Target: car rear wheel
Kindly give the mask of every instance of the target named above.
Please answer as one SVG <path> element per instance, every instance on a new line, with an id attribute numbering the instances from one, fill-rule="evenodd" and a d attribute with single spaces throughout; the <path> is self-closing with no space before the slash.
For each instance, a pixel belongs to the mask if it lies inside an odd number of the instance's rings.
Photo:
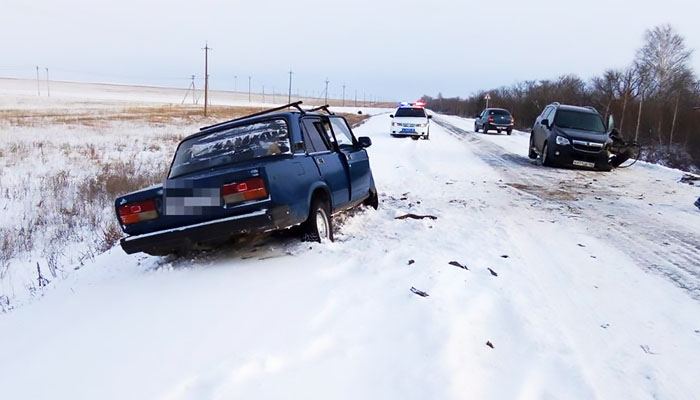
<path id="1" fill-rule="evenodd" d="M 483 133 L 487 133 L 488 131 L 488 125 L 484 124 L 486 125 L 483 125 Z"/>
<path id="2" fill-rule="evenodd" d="M 303 240 L 308 241 L 313 241 L 321 243 L 329 242 L 333 242 L 333 227 L 329 204 L 324 200 L 317 198 L 312 203 L 308 219 L 303 225 Z"/>
<path id="3" fill-rule="evenodd" d="M 512 133 L 512 129 L 509 129 L 506 131 L 507 135 L 511 135 Z"/>
<path id="4" fill-rule="evenodd" d="M 474 132 L 477 133 L 479 132 L 479 129 L 477 124 L 475 122 L 474 127 Z"/>

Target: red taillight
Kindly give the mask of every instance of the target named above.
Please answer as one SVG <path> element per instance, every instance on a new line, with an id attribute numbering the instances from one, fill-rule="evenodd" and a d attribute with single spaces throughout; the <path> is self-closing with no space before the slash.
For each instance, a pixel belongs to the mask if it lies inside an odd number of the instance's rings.
<path id="1" fill-rule="evenodd" d="M 123 224 L 127 225 L 158 218 L 158 212 L 157 212 L 155 200 L 146 200 L 146 201 L 130 203 L 123 205 L 118 208 L 118 212 L 119 218 Z"/>
<path id="2" fill-rule="evenodd" d="M 488 118 L 488 122 L 492 122 L 494 121 L 494 117 L 493 116 L 489 116 Z"/>
<path id="3" fill-rule="evenodd" d="M 262 178 L 256 177 L 258 178 L 253 178 L 240 182 L 235 182 L 223 185 L 221 188 L 221 196 L 226 204 L 236 203 L 267 198 L 268 194 L 264 182 Z"/>

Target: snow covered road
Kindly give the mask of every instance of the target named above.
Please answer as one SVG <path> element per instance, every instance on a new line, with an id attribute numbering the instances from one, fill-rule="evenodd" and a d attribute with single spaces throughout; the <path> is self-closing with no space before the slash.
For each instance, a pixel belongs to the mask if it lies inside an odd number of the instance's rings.
<path id="1" fill-rule="evenodd" d="M 45 292 L 44 297 L 0 317 L 0 397 L 10 399 L 287 399 L 640 398 L 694 398 L 700 391 L 700 325 L 698 233 L 700 215 L 685 198 L 697 195 L 697 189 L 677 183 L 676 172 L 645 164 L 607 174 L 582 171 L 546 169 L 532 164 L 524 156 L 528 139 L 518 132 L 511 137 L 468 133 L 470 120 L 437 116 L 429 142 L 389 138 L 387 114 L 369 118 L 355 133 L 373 136 L 370 157 L 381 199 L 379 211 L 365 210 L 341 217 L 336 243 L 325 246 L 281 238 L 181 259 L 128 256 L 115 248 Z M 408 212 L 437 216 L 437 220 L 394 219 Z M 409 291 L 413 287 L 429 294 L 423 298 Z"/>

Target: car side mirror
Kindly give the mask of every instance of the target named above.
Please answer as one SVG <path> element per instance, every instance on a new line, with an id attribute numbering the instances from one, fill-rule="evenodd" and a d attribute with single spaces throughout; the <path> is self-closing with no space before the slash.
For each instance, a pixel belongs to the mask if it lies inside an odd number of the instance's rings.
<path id="1" fill-rule="evenodd" d="M 548 119 L 544 119 L 540 121 L 541 125 L 546 126 L 548 129 L 549 127 L 549 121 Z"/>
<path id="2" fill-rule="evenodd" d="M 363 136 L 364 137 L 359 137 L 357 140 L 359 145 L 363 148 L 367 148 L 371 146 L 372 144 L 371 138 Z"/>
<path id="3" fill-rule="evenodd" d="M 432 115 L 428 115 L 427 117 L 428 119 L 432 119 L 434 117 Z"/>
<path id="4" fill-rule="evenodd" d="M 390 118 L 394 118 L 394 115 L 392 114 L 389 115 Z"/>

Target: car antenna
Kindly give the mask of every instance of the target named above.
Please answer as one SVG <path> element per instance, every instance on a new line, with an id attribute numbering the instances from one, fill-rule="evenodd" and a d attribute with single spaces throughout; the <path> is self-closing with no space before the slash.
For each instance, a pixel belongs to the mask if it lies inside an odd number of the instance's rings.
<path id="1" fill-rule="evenodd" d="M 304 103 L 301 101 L 297 101 L 282 106 L 276 107 L 259 112 L 251 114 L 241 117 L 211 125 L 200 128 L 200 131 L 208 130 L 209 129 L 218 127 L 232 123 L 237 121 L 267 114 L 273 112 L 282 110 L 293 107 L 300 111 L 303 115 L 307 112 L 299 106 Z"/>
<path id="2" fill-rule="evenodd" d="M 322 110 L 329 114 L 330 115 L 336 115 L 331 111 L 329 109 L 330 105 L 326 104 L 327 105 L 324 105 L 312 108 L 313 109 L 305 110 L 308 112 L 312 112 Z"/>

